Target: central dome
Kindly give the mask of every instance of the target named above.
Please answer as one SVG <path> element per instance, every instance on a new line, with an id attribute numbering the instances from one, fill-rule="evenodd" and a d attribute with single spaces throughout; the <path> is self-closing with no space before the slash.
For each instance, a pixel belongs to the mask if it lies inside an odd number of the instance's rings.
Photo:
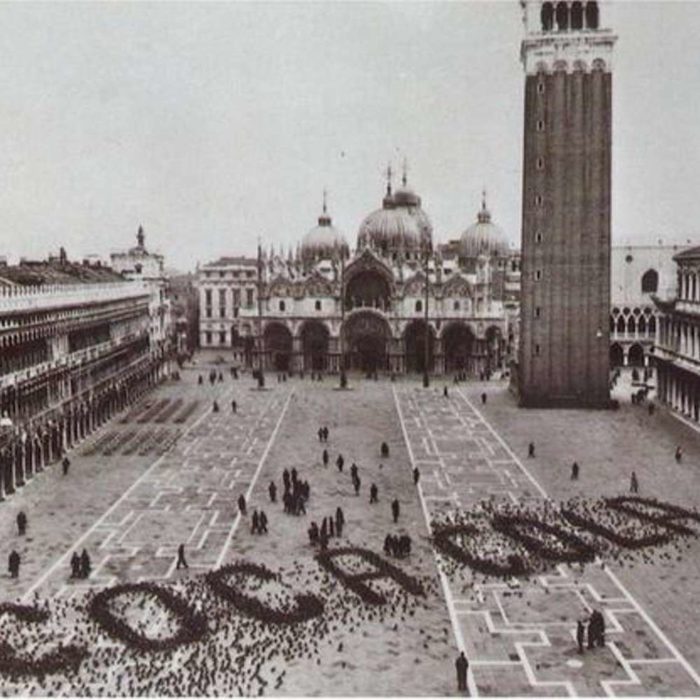
<path id="1" fill-rule="evenodd" d="M 432 249 L 432 226 L 428 217 L 421 207 L 421 199 L 412 189 L 408 188 L 404 176 L 403 187 L 392 194 L 390 181 L 387 186 L 387 193 L 383 200 L 383 206 L 368 215 L 359 227 L 357 245 L 358 250 L 368 247 L 382 255 L 394 257 L 399 254 L 409 259 L 414 258 L 424 251 Z"/>

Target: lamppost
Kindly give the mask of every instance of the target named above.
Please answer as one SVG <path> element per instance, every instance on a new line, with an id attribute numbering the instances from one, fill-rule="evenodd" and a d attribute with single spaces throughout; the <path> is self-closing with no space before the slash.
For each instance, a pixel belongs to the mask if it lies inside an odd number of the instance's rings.
<path id="1" fill-rule="evenodd" d="M 430 383 L 428 369 L 430 332 L 429 327 L 429 269 L 430 251 L 427 247 L 424 252 L 425 293 L 424 310 L 424 322 L 425 326 L 424 333 L 424 360 L 423 387 L 428 388 Z"/>
<path id="2" fill-rule="evenodd" d="M 347 386 L 347 378 L 345 368 L 344 328 L 345 312 L 345 305 L 344 301 L 345 297 L 344 269 L 345 265 L 345 251 L 341 244 L 340 253 L 341 272 L 340 277 L 340 291 L 341 297 L 340 301 L 341 307 L 341 323 L 339 336 L 340 344 L 340 388 L 344 390 Z"/>
<path id="3" fill-rule="evenodd" d="M 262 319 L 262 250 L 260 240 L 258 238 L 258 248 L 257 255 L 258 259 L 257 270 L 257 283 L 258 331 L 258 355 L 259 363 L 258 372 L 258 389 L 264 388 L 263 357 Z"/>

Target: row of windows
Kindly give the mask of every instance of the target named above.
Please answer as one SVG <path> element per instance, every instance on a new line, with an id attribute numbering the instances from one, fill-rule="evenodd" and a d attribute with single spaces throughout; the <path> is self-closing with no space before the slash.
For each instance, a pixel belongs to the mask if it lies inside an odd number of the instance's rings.
<path id="1" fill-rule="evenodd" d="M 254 270 L 250 270 L 240 271 L 236 270 L 234 271 L 229 271 L 227 275 L 227 273 L 223 271 L 218 271 L 218 278 L 223 279 L 227 276 L 231 278 L 237 278 L 242 277 L 250 279 L 255 277 L 256 273 Z M 209 279 L 217 277 L 217 273 L 212 271 L 205 271 L 204 274 L 205 278 Z"/>
<path id="2" fill-rule="evenodd" d="M 232 290 L 233 306 L 236 307 L 241 305 L 241 290 L 237 289 Z M 254 296 L 255 290 L 251 288 L 245 290 L 246 292 L 246 305 L 249 307 L 254 304 Z M 212 306 L 213 290 L 209 289 L 205 289 L 205 306 Z M 219 289 L 219 306 L 226 306 L 226 296 L 227 290 L 223 289 Z"/>

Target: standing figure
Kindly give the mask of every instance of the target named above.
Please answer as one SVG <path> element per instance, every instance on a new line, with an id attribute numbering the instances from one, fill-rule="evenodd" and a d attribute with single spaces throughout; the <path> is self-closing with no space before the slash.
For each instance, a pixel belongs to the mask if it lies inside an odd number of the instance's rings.
<path id="1" fill-rule="evenodd" d="M 274 503 L 275 501 L 276 503 L 276 493 L 277 491 L 276 486 L 274 481 L 271 481 L 268 489 L 269 493 L 270 501 Z"/>
<path id="2" fill-rule="evenodd" d="M 381 454 L 382 458 L 388 458 L 389 456 L 389 447 L 387 443 L 382 441 L 381 446 Z"/>
<path id="3" fill-rule="evenodd" d="M 444 386 L 443 395 L 447 398 L 449 396 L 448 391 L 448 387 L 446 386 Z"/>
<path id="4" fill-rule="evenodd" d="M 485 405 L 487 402 L 487 395 L 485 392 L 481 394 L 481 397 L 482 405 Z"/>
<path id="5" fill-rule="evenodd" d="M 12 578 L 17 578 L 19 573 L 20 563 L 20 555 L 16 550 L 12 550 L 9 556 L 8 561 L 8 567 L 10 574 Z"/>
<path id="6" fill-rule="evenodd" d="M 578 480 L 579 476 L 579 466 L 577 462 L 572 463 L 571 474 L 571 480 Z"/>
<path id="7" fill-rule="evenodd" d="M 630 481 L 630 491 L 633 493 L 638 493 L 639 486 L 637 476 L 635 472 L 636 471 L 632 471 Z"/>
<path id="8" fill-rule="evenodd" d="M 681 446 L 680 445 L 676 447 L 675 455 L 675 459 L 678 464 L 682 461 L 682 454 L 683 454 Z"/>
<path id="9" fill-rule="evenodd" d="M 246 508 L 246 502 L 245 497 L 242 493 L 239 497 L 238 502 L 238 507 L 240 512 L 244 517 L 247 513 Z"/>
<path id="10" fill-rule="evenodd" d="M 398 499 L 394 499 L 392 502 L 391 507 L 392 511 L 393 521 L 395 524 L 398 520 L 398 519 L 400 512 L 400 505 Z"/>
<path id="11" fill-rule="evenodd" d="M 372 483 L 370 490 L 370 504 L 379 502 L 378 501 L 378 488 L 375 483 Z"/>
<path id="12" fill-rule="evenodd" d="M 254 535 L 255 534 L 259 532 L 259 521 L 258 514 L 257 510 L 254 510 L 252 516 L 251 531 Z"/>
<path id="13" fill-rule="evenodd" d="M 86 549 L 83 549 L 80 559 L 80 570 L 81 578 L 89 578 L 91 571 L 91 561 Z"/>
<path id="14" fill-rule="evenodd" d="M 413 470 L 413 481 L 414 485 L 418 485 L 420 478 L 420 472 L 419 470 L 416 466 Z"/>
<path id="15" fill-rule="evenodd" d="M 324 449 L 322 455 L 322 459 L 324 467 L 328 467 L 329 457 L 327 449 Z"/>
<path id="16" fill-rule="evenodd" d="M 25 535 L 26 533 L 27 522 L 27 518 L 26 514 L 21 510 L 18 514 L 16 519 L 18 530 L 19 535 Z"/>
<path id="17" fill-rule="evenodd" d="M 232 400 L 231 403 L 232 413 L 237 413 L 237 404 L 236 400 Z"/>
<path id="18" fill-rule="evenodd" d="M 576 638 L 578 649 L 578 653 L 583 655 L 584 651 L 585 627 L 583 620 L 577 620 Z"/>
<path id="19" fill-rule="evenodd" d="M 342 532 L 344 525 L 345 521 L 344 514 L 341 508 L 337 506 L 335 518 L 336 522 L 336 531 L 338 537 L 342 537 Z"/>
<path id="20" fill-rule="evenodd" d="M 70 562 L 71 566 L 71 578 L 73 579 L 80 578 L 80 557 L 77 552 L 74 551 L 71 558 Z"/>
<path id="21" fill-rule="evenodd" d="M 71 462 L 67 456 L 64 456 L 63 460 L 62 461 L 62 466 L 63 474 L 65 477 L 68 473 L 70 466 Z"/>
<path id="22" fill-rule="evenodd" d="M 469 664 L 464 652 L 462 651 L 457 659 L 455 663 L 457 673 L 458 689 L 459 691 L 463 691 L 467 690 L 467 676 Z"/>
<path id="23" fill-rule="evenodd" d="M 344 463 L 344 459 L 342 455 L 343 454 L 339 454 L 336 461 L 336 464 L 338 468 L 339 472 L 341 472 L 342 474 Z"/>
<path id="24" fill-rule="evenodd" d="M 358 496 L 359 494 L 361 484 L 361 480 L 359 476 L 360 475 L 355 475 L 354 479 L 353 480 L 353 484 L 355 492 L 355 495 Z"/>
<path id="25" fill-rule="evenodd" d="M 530 442 L 528 446 L 528 458 L 534 458 L 535 456 L 535 446 L 533 442 Z"/>

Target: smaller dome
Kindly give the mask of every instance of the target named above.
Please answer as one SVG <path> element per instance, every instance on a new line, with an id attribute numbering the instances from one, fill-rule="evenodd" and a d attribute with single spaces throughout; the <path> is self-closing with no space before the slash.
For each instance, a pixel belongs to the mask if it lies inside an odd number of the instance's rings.
<path id="1" fill-rule="evenodd" d="M 324 192 L 323 212 L 319 217 L 317 226 L 309 230 L 302 240 L 301 247 L 302 259 L 306 262 L 337 257 L 343 250 L 347 255 L 348 251 L 347 242 L 338 229 L 332 225 L 332 218 L 328 215 L 326 201 Z"/>
<path id="2" fill-rule="evenodd" d="M 468 228 L 461 236 L 461 255 L 466 258 L 476 258 L 482 255 L 490 257 L 503 257 L 508 255 L 509 249 L 507 239 L 503 230 L 491 221 L 491 214 L 486 205 L 484 192 L 481 209 L 477 215 L 477 222 Z"/>

